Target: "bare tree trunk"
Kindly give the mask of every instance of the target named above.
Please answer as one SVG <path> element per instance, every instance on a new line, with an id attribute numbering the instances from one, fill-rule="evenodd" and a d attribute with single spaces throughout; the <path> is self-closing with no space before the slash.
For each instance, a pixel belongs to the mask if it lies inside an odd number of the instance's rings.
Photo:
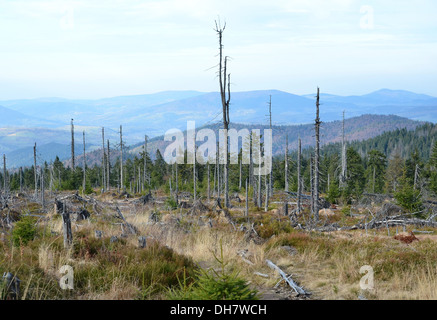
<path id="1" fill-rule="evenodd" d="M 414 190 L 418 189 L 417 188 L 418 179 L 419 175 L 419 166 L 417 163 L 415 167 L 414 182 Z"/>
<path id="2" fill-rule="evenodd" d="M 242 158 L 243 157 L 239 158 L 239 189 L 241 192 L 242 184 Z"/>
<path id="3" fill-rule="evenodd" d="M 222 36 L 226 25 L 222 28 L 218 25 L 216 20 L 216 31 L 219 37 L 219 81 L 221 98 L 222 106 L 223 120 L 224 130 L 224 151 L 225 149 L 224 155 L 225 159 L 224 172 L 225 188 L 224 192 L 225 200 L 225 206 L 230 208 L 229 195 L 229 179 L 228 144 L 228 132 L 230 120 L 229 117 L 230 91 L 230 74 L 227 74 L 226 67 L 227 69 L 227 57 L 225 56 L 223 62 L 223 53 Z M 226 88 L 227 90 L 227 96 L 226 98 Z"/>
<path id="4" fill-rule="evenodd" d="M 72 243 L 72 235 L 71 224 L 70 215 L 68 211 L 66 209 L 66 204 L 64 201 L 63 207 L 63 211 L 62 215 L 63 221 L 63 228 L 64 244 L 64 248 L 67 249 L 69 248 Z"/>
<path id="5" fill-rule="evenodd" d="M 342 142 L 341 161 L 341 165 L 340 184 L 340 188 L 344 188 L 346 184 L 346 178 L 347 164 L 346 151 L 345 132 L 345 111 L 343 111 L 342 131 Z"/>
<path id="6" fill-rule="evenodd" d="M 41 200 L 42 206 L 44 209 L 45 205 L 45 183 L 44 174 L 44 170 L 41 166 L 40 170 L 41 182 Z"/>
<path id="7" fill-rule="evenodd" d="M 21 166 L 19 170 L 19 173 L 20 177 L 19 175 L 20 183 L 20 193 L 21 193 L 23 192 L 22 177 L 23 170 Z"/>
<path id="8" fill-rule="evenodd" d="M 257 205 L 257 199 L 256 192 L 254 175 L 253 160 L 253 136 L 251 132 L 249 141 L 250 145 L 249 150 L 250 150 L 250 154 L 249 173 L 249 185 L 252 186 L 253 194 L 253 202 L 256 207 Z"/>
<path id="9" fill-rule="evenodd" d="M 144 153 L 144 158 L 143 165 L 144 163 L 143 176 L 143 187 L 144 187 L 146 182 L 147 176 L 147 135 L 145 135 Z"/>
<path id="10" fill-rule="evenodd" d="M 110 161 L 110 149 L 109 138 L 107 141 L 107 189 L 109 192 L 110 188 L 110 170 L 111 166 Z"/>
<path id="11" fill-rule="evenodd" d="M 310 160 L 310 185 L 311 203 L 311 214 L 314 214 L 315 207 L 314 206 L 314 167 L 313 158 L 311 155 Z"/>
<path id="12" fill-rule="evenodd" d="M 319 88 L 317 88 L 316 112 L 315 128 L 316 134 L 315 160 L 314 185 L 314 201 L 315 199 L 314 206 L 314 215 L 316 223 L 319 219 L 319 190 L 319 173 L 320 161 L 319 159 L 320 153 L 319 149 L 320 145 L 320 125 L 321 123 L 319 115 L 319 108 L 320 104 L 319 101 L 320 97 L 319 92 Z"/>
<path id="13" fill-rule="evenodd" d="M 301 140 L 299 137 L 298 142 L 298 150 L 297 169 L 297 214 L 300 215 L 301 211 L 301 195 L 302 191 L 301 186 Z"/>
<path id="14" fill-rule="evenodd" d="M 197 188 L 196 181 L 197 183 L 196 174 L 196 146 L 195 148 L 194 155 L 193 172 L 193 198 L 195 203 L 197 199 Z M 195 144 L 195 141 L 194 142 Z"/>
<path id="15" fill-rule="evenodd" d="M 262 202 L 261 185 L 261 176 L 262 158 L 261 146 L 260 144 L 259 151 L 259 167 L 258 184 L 258 207 L 261 208 L 262 206 Z"/>
<path id="16" fill-rule="evenodd" d="M 265 181 L 265 211 L 266 213 L 268 210 L 269 193 L 269 190 L 270 188 L 268 180 L 269 180 L 267 175 L 266 174 L 264 179 Z"/>
<path id="17" fill-rule="evenodd" d="M 120 125 L 120 148 L 121 152 L 120 165 L 120 190 L 125 190 L 124 184 L 123 173 L 123 148 L 122 131 L 122 125 Z"/>
<path id="18" fill-rule="evenodd" d="M 85 152 L 86 148 L 85 131 L 83 131 L 83 178 L 82 193 L 85 194 L 86 184 L 86 154 Z"/>
<path id="19" fill-rule="evenodd" d="M 7 185 L 8 187 L 7 180 L 7 176 L 6 161 L 6 157 L 4 153 L 3 158 L 3 173 L 4 191 L 6 195 L 7 191 Z"/>
<path id="20" fill-rule="evenodd" d="M 247 218 L 249 214 L 249 198 L 248 187 L 249 189 L 248 181 L 248 177 L 246 180 L 246 197 L 245 210 L 245 214 Z"/>
<path id="21" fill-rule="evenodd" d="M 35 142 L 34 149 L 34 175 L 35 191 L 35 200 L 37 197 L 37 189 L 38 191 L 37 182 L 37 175 L 36 158 L 36 144 Z"/>
<path id="22" fill-rule="evenodd" d="M 289 191 L 288 173 L 288 134 L 286 137 L 286 141 L 285 158 L 285 167 L 284 171 L 285 183 L 285 191 Z"/>
<path id="23" fill-rule="evenodd" d="M 75 157 L 74 140 L 74 128 L 73 119 L 71 119 L 71 154 L 72 170 L 74 174 L 75 168 Z"/>
<path id="24" fill-rule="evenodd" d="M 105 146 L 104 131 L 104 127 L 102 127 L 102 191 L 105 191 L 106 187 L 106 177 L 105 162 L 106 164 L 105 157 Z"/>
<path id="25" fill-rule="evenodd" d="M 178 164 L 176 161 L 175 166 L 175 185 L 176 183 L 175 190 L 175 199 L 177 206 L 178 204 Z"/>
<path id="26" fill-rule="evenodd" d="M 210 200 L 210 169 L 209 160 L 207 163 L 207 193 L 208 203 Z"/>
<path id="27" fill-rule="evenodd" d="M 272 175 L 273 167 L 272 165 L 269 174 L 269 184 L 268 182 L 269 188 L 269 194 L 273 194 L 273 186 Z M 270 94 L 269 107 L 269 122 L 270 130 L 272 130 L 272 107 L 271 96 Z"/>
<path id="28" fill-rule="evenodd" d="M 217 198 L 219 199 L 221 195 L 220 184 L 221 181 L 220 176 L 220 169 L 219 152 L 219 144 L 217 141 Z"/>

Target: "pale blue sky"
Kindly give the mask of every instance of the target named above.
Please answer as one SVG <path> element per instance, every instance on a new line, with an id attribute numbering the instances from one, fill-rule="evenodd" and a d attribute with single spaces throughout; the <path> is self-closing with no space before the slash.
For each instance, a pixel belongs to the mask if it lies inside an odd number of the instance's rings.
<path id="1" fill-rule="evenodd" d="M 217 38 L 213 28 L 218 15 L 227 25 L 224 35 L 225 54 L 232 57 L 229 67 L 231 74 L 233 91 L 276 89 L 299 94 L 313 93 L 318 85 L 323 92 L 343 95 L 362 94 L 382 88 L 401 89 L 437 96 L 437 2 L 432 0 L 409 1 L 405 0 L 364 1 L 354 0 L 155 0 L 151 1 L 121 0 L 84 0 L 66 1 L 0 0 L 0 99 L 28 98 L 52 96 L 71 98 L 93 98 L 150 93 L 167 90 L 217 91 L 218 84 L 213 67 L 217 64 Z"/>

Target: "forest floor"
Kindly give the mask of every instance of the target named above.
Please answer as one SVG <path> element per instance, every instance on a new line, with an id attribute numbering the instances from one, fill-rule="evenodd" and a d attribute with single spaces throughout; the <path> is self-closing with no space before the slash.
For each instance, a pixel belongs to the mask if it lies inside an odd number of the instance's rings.
<path id="1" fill-rule="evenodd" d="M 417 239 L 408 244 L 394 238 L 403 231 L 398 227 L 384 227 L 377 229 L 322 232 L 293 227 L 288 216 L 283 216 L 284 193 L 274 193 L 267 211 L 249 204 L 249 218 L 245 216 L 245 202 L 242 195 L 232 198 L 232 208 L 220 210 L 214 199 L 194 202 L 188 193 L 180 193 L 180 208 L 172 208 L 172 201 L 161 191 L 155 191 L 149 200 L 143 195 L 120 195 L 112 192 L 83 196 L 65 192 L 45 196 L 45 207 L 31 194 L 17 194 L 10 198 L 7 205 L 0 213 L 0 273 L 11 272 L 21 279 L 21 299 L 168 299 L 169 288 L 176 288 L 183 277 L 194 278 L 198 268 L 220 270 L 216 258 L 222 250 L 229 271 L 235 271 L 260 293 L 260 298 L 269 300 L 326 299 L 437 299 L 437 228 L 418 226 L 406 228 L 407 232 L 414 230 Z M 368 210 L 375 212 L 384 204 L 372 204 L 365 208 L 338 207 L 321 216 L 322 224 L 336 223 L 341 226 L 353 226 L 362 220 Z M 13 227 L 26 216 L 32 217 L 38 231 L 30 242 L 14 244 Z M 59 209 L 55 209 L 55 200 L 65 205 L 72 218 L 73 243 L 69 249 L 63 248 L 63 224 Z M 297 295 L 266 262 L 267 258 L 279 267 L 311 296 Z M 61 276 L 60 267 L 70 265 L 74 272 L 74 290 L 62 290 L 59 285 Z M 360 281 L 366 274 L 359 272 L 363 266 L 370 266 L 373 272 L 373 289 L 361 290 Z M 146 248 L 139 248 L 138 236 L 146 236 Z M 96 236 L 96 231 L 102 231 L 102 237 Z M 117 207 L 124 219 L 120 218 Z"/>

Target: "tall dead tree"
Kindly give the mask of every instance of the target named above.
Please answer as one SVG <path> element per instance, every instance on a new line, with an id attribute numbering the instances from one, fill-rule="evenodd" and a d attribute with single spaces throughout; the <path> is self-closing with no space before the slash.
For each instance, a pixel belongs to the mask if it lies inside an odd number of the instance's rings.
<path id="1" fill-rule="evenodd" d="M 345 111 L 343 111 L 342 130 L 342 141 L 341 160 L 341 170 L 339 182 L 340 182 L 340 188 L 344 188 L 346 184 L 346 176 L 347 166 L 346 151 L 345 132 Z"/>
<path id="2" fill-rule="evenodd" d="M 120 125 L 120 149 L 121 153 L 120 162 L 120 190 L 121 188 L 124 192 L 125 186 L 124 188 L 123 171 L 123 147 L 122 130 L 122 125 Z"/>
<path id="3" fill-rule="evenodd" d="M 259 147 L 259 167 L 258 184 L 258 207 L 261 208 L 262 206 L 262 201 L 261 184 L 261 173 L 262 161 L 262 157 L 261 144 Z"/>
<path id="4" fill-rule="evenodd" d="M 23 178 L 22 180 L 23 176 L 22 178 L 23 174 L 23 170 L 21 166 L 19 169 L 19 173 L 20 187 L 20 193 L 24 192 L 23 191 Z"/>
<path id="5" fill-rule="evenodd" d="M 257 200 L 255 184 L 256 183 L 254 177 L 253 157 L 253 132 L 250 134 L 249 143 L 249 184 L 252 188 L 253 192 L 253 201 L 254 205 L 257 205 Z"/>
<path id="6" fill-rule="evenodd" d="M 111 168 L 110 161 L 110 149 L 109 138 L 107 141 L 107 173 L 107 190 L 110 190 L 110 172 Z"/>
<path id="7" fill-rule="evenodd" d="M 288 135 L 286 135 L 286 140 L 285 157 L 285 166 L 284 170 L 285 184 L 285 190 L 286 192 L 289 191 L 288 173 Z"/>
<path id="8" fill-rule="evenodd" d="M 239 162 L 239 189 L 241 192 L 242 184 L 242 155 L 241 153 L 241 157 L 238 158 Z"/>
<path id="9" fill-rule="evenodd" d="M 221 192 L 220 188 L 220 184 L 221 180 L 220 177 L 220 172 L 219 149 L 219 144 L 217 141 L 217 153 L 216 157 L 217 161 L 216 160 L 217 177 L 217 197 L 219 200 Z"/>
<path id="10" fill-rule="evenodd" d="M 75 157 L 74 140 L 74 128 L 73 119 L 71 119 L 71 154 L 72 170 L 74 173 L 75 169 Z"/>
<path id="11" fill-rule="evenodd" d="M 44 171 L 45 171 L 41 166 L 40 171 L 40 181 L 41 187 L 40 185 L 41 193 L 41 200 L 42 206 L 44 209 L 45 205 L 45 186 Z"/>
<path id="12" fill-rule="evenodd" d="M 83 178 L 82 193 L 85 194 L 86 184 L 86 151 L 85 153 L 86 148 L 85 131 L 83 131 Z"/>
<path id="13" fill-rule="evenodd" d="M 3 172 L 4 192 L 7 193 L 7 189 L 8 185 L 7 180 L 7 175 L 6 160 L 6 156 L 4 153 L 3 158 Z"/>
<path id="14" fill-rule="evenodd" d="M 146 182 L 147 176 L 147 138 L 148 138 L 146 134 L 145 136 L 144 153 L 144 159 L 143 166 L 144 164 L 143 173 L 143 187 L 144 187 Z"/>
<path id="15" fill-rule="evenodd" d="M 194 154 L 193 171 L 193 197 L 195 203 L 197 199 L 197 188 L 196 181 L 197 183 L 196 174 L 196 148 L 195 146 Z M 194 141 L 194 146 L 195 144 L 195 139 Z"/>
<path id="16" fill-rule="evenodd" d="M 273 169 L 273 166 L 271 166 L 269 174 L 269 194 L 273 195 L 273 183 L 272 179 L 273 177 L 272 173 Z M 271 96 L 270 94 L 269 107 L 269 127 L 271 131 L 272 129 L 272 103 Z"/>
<path id="17" fill-rule="evenodd" d="M 37 189 L 38 191 L 37 182 L 37 174 L 36 157 L 36 142 L 34 145 L 34 150 L 33 148 L 34 154 L 34 177 L 35 189 L 34 187 L 35 191 L 35 199 L 37 196 Z"/>
<path id="18" fill-rule="evenodd" d="M 316 137 L 315 157 L 314 160 L 314 216 L 316 223 L 319 219 L 319 164 L 320 164 L 319 160 L 320 152 L 320 125 L 321 123 L 319 113 L 320 99 L 319 88 L 317 88 L 316 111 L 315 127 Z"/>
<path id="19" fill-rule="evenodd" d="M 179 188 L 178 179 L 178 165 L 177 160 L 174 165 L 175 165 L 175 197 L 176 205 L 178 205 L 178 186 Z"/>
<path id="20" fill-rule="evenodd" d="M 248 217 L 249 211 L 249 195 L 248 190 L 249 192 L 248 188 L 249 190 L 248 178 L 246 178 L 246 195 L 245 212 L 245 216 Z"/>
<path id="21" fill-rule="evenodd" d="M 301 140 L 299 137 L 298 142 L 298 150 L 297 169 L 297 214 L 299 215 L 301 211 L 301 195 L 302 191 L 301 186 Z"/>
<path id="22" fill-rule="evenodd" d="M 222 42 L 223 32 L 225 30 L 226 24 L 222 28 L 220 24 L 216 22 L 216 31 L 219 37 L 219 77 L 220 93 L 221 97 L 223 118 L 224 132 L 224 176 L 225 188 L 224 192 L 225 200 L 225 206 L 230 208 L 229 195 L 229 178 L 228 143 L 228 132 L 230 120 L 229 117 L 230 91 L 230 74 L 227 74 L 227 64 L 228 58 L 226 55 L 223 59 L 223 46 Z M 226 94 L 226 89 L 227 91 L 227 97 Z"/>
<path id="23" fill-rule="evenodd" d="M 209 203 L 210 200 L 210 165 L 208 160 L 207 165 L 207 199 Z"/>
<path id="24" fill-rule="evenodd" d="M 104 131 L 104 127 L 102 127 L 102 190 L 105 191 L 106 187 L 106 171 L 105 166 L 106 168 L 105 153 L 105 146 Z"/>

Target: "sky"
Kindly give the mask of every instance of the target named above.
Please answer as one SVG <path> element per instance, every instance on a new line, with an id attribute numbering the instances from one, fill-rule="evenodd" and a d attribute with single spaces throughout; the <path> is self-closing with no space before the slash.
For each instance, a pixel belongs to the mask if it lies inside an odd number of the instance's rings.
<path id="1" fill-rule="evenodd" d="M 93 99 L 123 95 L 144 94 L 170 90 L 217 91 L 218 40 L 214 21 L 220 19 L 222 25 L 226 24 L 223 38 L 224 54 L 230 57 L 228 69 L 231 74 L 231 91 L 242 91 L 275 89 L 297 94 L 314 93 L 318 85 L 324 93 L 344 95 L 364 94 L 383 88 L 406 90 L 437 96 L 437 18 L 437 2 L 433 0 L 408 1 L 404 0 L 365 1 L 351 0 L 145 0 L 76 0 L 68 1 L 0 0 L 0 100 L 45 97 Z"/>

